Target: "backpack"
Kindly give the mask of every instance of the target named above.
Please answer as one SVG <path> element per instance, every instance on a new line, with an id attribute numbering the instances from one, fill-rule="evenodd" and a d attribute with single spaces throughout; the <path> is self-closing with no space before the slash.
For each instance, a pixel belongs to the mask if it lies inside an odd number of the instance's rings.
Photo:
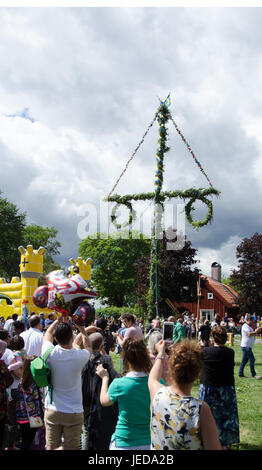
<path id="1" fill-rule="evenodd" d="M 51 393 L 51 403 L 52 401 L 52 391 L 51 374 L 51 370 L 50 366 L 46 363 L 46 361 L 48 357 L 54 348 L 54 346 L 50 348 L 41 356 L 36 357 L 30 364 L 30 368 L 34 382 L 39 388 L 48 387 L 48 389 Z"/>
<path id="2" fill-rule="evenodd" d="M 119 377 L 118 373 L 108 365 L 107 357 L 101 354 L 97 354 L 97 355 L 88 361 L 86 365 L 82 371 L 82 387 L 83 405 L 86 407 L 90 407 L 97 398 L 99 399 L 99 394 L 102 382 L 100 377 L 96 373 L 96 369 L 99 364 L 101 364 L 108 370 L 110 378 L 108 383 L 110 384 L 114 378 Z"/>
<path id="3" fill-rule="evenodd" d="M 111 407 L 102 407 L 100 400 L 100 393 L 102 381 L 100 377 L 96 373 L 96 369 L 99 363 L 100 364 L 109 371 L 109 385 L 119 375 L 108 362 L 108 357 L 98 353 L 88 361 L 82 372 L 82 391 L 84 410 L 84 423 L 88 437 L 86 441 L 86 450 L 108 450 L 111 437 L 114 432 L 118 416 L 118 406 L 116 402 Z"/>

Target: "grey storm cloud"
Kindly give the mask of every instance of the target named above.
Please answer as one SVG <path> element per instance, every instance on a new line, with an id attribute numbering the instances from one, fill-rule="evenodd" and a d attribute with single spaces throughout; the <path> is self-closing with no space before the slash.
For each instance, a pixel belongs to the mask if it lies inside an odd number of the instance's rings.
<path id="1" fill-rule="evenodd" d="M 262 111 L 261 74 L 261 8 L 80 8 L 1 8 L 0 55 L 1 59 L 0 90 L 1 106 L 0 146 L 1 156 L 0 185 L 3 195 L 27 213 L 28 222 L 49 226 L 54 225 L 59 231 L 58 238 L 62 244 L 62 259 L 77 255 L 79 239 L 77 229 L 80 219 L 78 208 L 89 202 L 98 207 L 102 198 L 109 193 L 153 118 L 161 99 L 171 92 L 171 111 L 176 123 L 188 141 L 215 188 L 221 191 L 220 199 L 214 198 L 214 218 L 212 224 L 195 231 L 186 223 L 186 234 L 196 248 L 222 258 L 226 252 L 227 266 L 234 262 L 233 242 L 261 230 L 261 199 L 262 145 L 258 131 Z M 206 187 L 208 184 L 182 142 L 173 125 L 169 123 L 170 152 L 165 157 L 165 189 L 183 189 L 193 187 Z M 156 122 L 115 190 L 120 194 L 153 190 L 157 141 L 157 124 Z M 36 122 L 18 116 L 17 111 L 25 110 Z M 197 204 L 195 217 L 205 214 L 205 209 Z"/>

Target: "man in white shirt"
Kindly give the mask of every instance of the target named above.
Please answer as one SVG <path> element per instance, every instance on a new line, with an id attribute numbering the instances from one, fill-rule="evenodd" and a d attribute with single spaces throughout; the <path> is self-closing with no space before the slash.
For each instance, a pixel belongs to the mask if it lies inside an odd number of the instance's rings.
<path id="1" fill-rule="evenodd" d="M 40 322 L 40 317 L 36 315 L 32 315 L 29 320 L 29 322 L 30 328 L 20 334 L 24 341 L 24 349 L 26 350 L 27 356 L 37 356 L 41 355 L 42 341 L 43 337 L 41 321 Z"/>
<path id="2" fill-rule="evenodd" d="M 248 361 L 250 364 L 250 371 L 253 378 L 257 379 L 261 379 L 262 377 L 257 375 L 254 368 L 255 358 L 253 354 L 252 350 L 255 340 L 255 336 L 261 332 L 262 328 L 258 328 L 255 330 L 252 329 L 253 320 L 250 314 L 246 314 L 245 318 L 245 322 L 242 327 L 241 336 L 242 361 L 240 365 L 239 373 L 239 377 L 244 377 L 244 368 Z"/>
<path id="3" fill-rule="evenodd" d="M 51 352 L 46 361 L 51 368 L 52 394 L 52 400 L 49 392 L 47 393 L 45 403 L 46 450 L 51 450 L 58 449 L 61 444 L 61 438 L 64 438 L 63 448 L 66 450 L 79 450 L 83 421 L 82 386 L 81 373 L 83 368 L 89 359 L 92 351 L 91 343 L 88 337 L 88 333 L 93 333 L 96 329 L 93 325 L 86 328 L 81 327 L 77 327 L 81 332 L 74 340 L 72 329 L 69 323 L 63 321 L 59 318 L 50 325 L 44 336 L 42 348 L 42 355 L 53 346 L 53 339 L 55 339 L 57 344 Z M 84 349 L 79 349 L 82 341 Z"/>
<path id="4" fill-rule="evenodd" d="M 8 331 L 11 339 L 12 339 L 13 335 L 13 325 L 14 321 L 16 321 L 18 317 L 18 315 L 17 314 L 13 314 L 12 316 L 13 317 L 9 319 L 5 322 L 4 329 Z"/>

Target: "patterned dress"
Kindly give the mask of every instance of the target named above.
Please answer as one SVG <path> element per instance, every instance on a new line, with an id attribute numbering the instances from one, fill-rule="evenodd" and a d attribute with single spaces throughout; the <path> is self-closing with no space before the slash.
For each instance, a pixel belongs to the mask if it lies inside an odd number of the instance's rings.
<path id="1" fill-rule="evenodd" d="M 200 377 L 199 399 L 206 402 L 209 405 L 217 426 L 221 445 L 224 446 L 240 443 L 238 409 L 234 381 L 234 350 L 226 346 L 212 346 L 203 348 L 204 358 L 204 362 Z"/>
<path id="2" fill-rule="evenodd" d="M 238 410 L 236 393 L 234 386 L 214 387 L 210 387 L 200 384 L 199 393 L 199 399 L 205 401 L 209 405 L 217 426 L 220 440 L 222 446 L 228 446 L 232 444 L 240 443 Z"/>
<path id="3" fill-rule="evenodd" d="M 202 402 L 190 396 L 182 397 L 172 391 L 170 387 L 161 387 L 156 393 L 152 401 L 151 416 L 151 450 L 203 450 L 203 445 L 200 434 L 200 413 Z"/>
<path id="4" fill-rule="evenodd" d="M 16 413 L 16 419 L 19 424 L 24 424 L 29 422 L 29 416 L 39 416 L 43 417 L 42 406 L 42 393 L 39 389 L 33 381 L 27 392 L 23 390 L 21 383 L 19 385 L 17 390 Z"/>

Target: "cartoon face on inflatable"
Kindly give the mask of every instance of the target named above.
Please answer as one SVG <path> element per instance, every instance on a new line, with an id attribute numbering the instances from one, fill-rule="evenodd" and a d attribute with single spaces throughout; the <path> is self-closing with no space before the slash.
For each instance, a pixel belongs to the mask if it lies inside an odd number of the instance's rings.
<path id="1" fill-rule="evenodd" d="M 43 286 L 39 286 L 34 292 L 33 297 L 33 301 L 36 306 L 40 308 L 44 308 L 47 307 L 48 301 L 48 286 L 44 285 Z"/>

